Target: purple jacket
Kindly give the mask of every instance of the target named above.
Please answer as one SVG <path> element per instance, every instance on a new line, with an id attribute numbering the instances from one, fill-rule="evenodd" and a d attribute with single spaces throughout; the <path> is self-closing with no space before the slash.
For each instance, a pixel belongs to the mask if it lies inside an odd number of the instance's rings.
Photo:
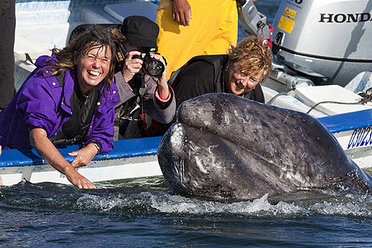
<path id="1" fill-rule="evenodd" d="M 72 69 L 65 73 L 64 85 L 60 86 L 56 78 L 47 72 L 43 72 L 43 76 L 40 74 L 43 69 L 47 68 L 46 63 L 51 59 L 55 59 L 55 55 L 51 57 L 47 56 L 42 56 L 37 59 L 36 64 L 37 68 L 31 73 L 6 109 L 0 112 L 0 144 L 4 149 L 17 148 L 15 149 L 31 147 L 29 139 L 29 131 L 33 128 L 37 127 L 42 128 L 47 132 L 48 138 L 53 137 L 61 128 L 64 123 L 70 119 L 72 115 L 70 105 L 70 101 L 76 80 L 76 71 Z M 114 123 L 115 114 L 114 107 L 120 100 L 117 87 L 114 83 L 111 83 L 111 89 L 104 91 L 102 83 L 98 85 L 100 89 L 101 100 L 96 112 L 93 115 L 91 124 L 83 145 L 87 145 L 91 140 L 95 140 L 101 143 L 102 147 L 101 153 L 108 153 L 113 147 Z"/>

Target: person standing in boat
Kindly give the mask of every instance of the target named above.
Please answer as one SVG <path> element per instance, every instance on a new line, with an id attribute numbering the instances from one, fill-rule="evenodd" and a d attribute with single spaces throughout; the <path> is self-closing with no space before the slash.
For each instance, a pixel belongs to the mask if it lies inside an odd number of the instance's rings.
<path id="1" fill-rule="evenodd" d="M 0 67 L 1 72 L 0 75 L 0 111 L 5 108 L 11 101 L 15 94 L 14 77 L 15 63 L 14 52 L 15 30 L 16 17 L 15 12 L 15 0 L 9 0 L 5 1 L 1 1 L 0 4 L 1 15 L 0 16 L 0 35 L 2 39 L 0 46 L 0 52 L 1 56 Z"/>
<path id="2" fill-rule="evenodd" d="M 65 175 L 70 182 L 77 187 L 87 189 L 96 187 L 89 180 L 77 172 L 76 168 L 87 165 L 97 153 L 108 153 L 113 147 L 114 121 L 114 107 L 119 101 L 118 89 L 112 81 L 114 73 L 114 61 L 111 55 L 115 53 L 115 45 L 111 38 L 110 33 L 100 28 L 96 27 L 84 33 L 66 48 L 54 51 L 51 56 L 40 56 L 34 64 L 38 67 L 31 73 L 6 109 L 0 113 L 0 145 L 5 149 L 20 149 L 35 148 L 46 162 Z M 55 147 L 70 144 L 79 144 L 81 148 L 68 154 L 75 157 L 72 163 L 67 162 Z"/>
<path id="3" fill-rule="evenodd" d="M 157 46 L 156 42 L 159 30 L 157 24 L 143 16 L 130 16 L 125 18 L 121 27 L 122 42 L 120 42 L 120 38 L 116 36 L 116 40 L 123 45 L 125 56 L 122 66 L 119 71 L 115 74 L 114 81 L 119 90 L 120 98 L 120 102 L 115 108 L 115 134 L 114 139 L 121 139 L 136 138 L 159 135 L 163 134 L 164 126 L 172 121 L 175 115 L 176 105 L 173 91 L 168 85 L 166 77 L 166 64 L 162 56 L 157 53 Z"/>
<path id="4" fill-rule="evenodd" d="M 236 47 L 230 47 L 228 54 L 222 55 L 207 55 L 197 56 L 188 61 L 183 67 L 173 73 L 169 81 L 170 85 L 174 88 L 176 99 L 177 107 L 184 101 L 197 96 L 208 93 L 216 93 L 221 92 L 234 94 L 260 102 L 265 102 L 263 93 L 260 84 L 268 75 L 272 65 L 273 59 L 271 51 L 269 47 L 256 37 L 250 36 L 239 42 Z"/>
<path id="5" fill-rule="evenodd" d="M 188 60 L 195 56 L 202 55 L 221 54 L 225 54 L 231 45 L 236 45 L 238 37 L 238 7 L 243 5 L 248 1 L 254 2 L 257 0 L 160 0 L 159 6 L 157 10 L 157 17 L 156 22 L 160 28 L 158 39 L 159 52 L 165 57 L 168 63 L 168 68 L 167 79 L 169 79 L 172 72 L 184 65 Z"/>

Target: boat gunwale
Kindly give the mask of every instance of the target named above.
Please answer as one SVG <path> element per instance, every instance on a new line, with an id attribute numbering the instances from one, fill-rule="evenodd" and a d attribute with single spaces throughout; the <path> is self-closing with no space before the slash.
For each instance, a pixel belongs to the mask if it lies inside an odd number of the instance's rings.
<path id="1" fill-rule="evenodd" d="M 149 156 L 157 154 L 157 149 L 161 140 L 162 136 L 157 136 L 155 137 L 150 137 L 133 139 L 114 141 L 115 147 L 107 154 L 99 154 L 94 157 L 92 161 L 112 160 L 119 159 L 138 157 Z M 33 165 L 43 165 L 47 163 L 39 156 L 35 149 L 10 149 L 8 150 L 3 150 L 0 159 L 0 168 L 7 167 L 32 166 Z M 69 152 L 77 150 L 80 148 L 76 145 L 72 145 L 65 148 L 60 148 L 58 149 L 63 157 L 69 162 L 73 161 L 75 157 L 67 155 Z"/>

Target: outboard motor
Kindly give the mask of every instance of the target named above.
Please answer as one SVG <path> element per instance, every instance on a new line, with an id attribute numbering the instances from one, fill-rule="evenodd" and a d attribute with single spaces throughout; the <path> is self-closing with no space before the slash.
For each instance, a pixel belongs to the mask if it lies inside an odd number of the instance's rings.
<path id="1" fill-rule="evenodd" d="M 274 29 L 273 38 L 273 51 L 279 61 L 300 74 L 310 77 L 317 84 L 336 84 L 344 86 L 354 77 L 359 73 L 363 71 L 368 71 L 372 69 L 372 1 L 366 0 L 355 0 L 351 1 L 341 0 L 282 0 L 281 4 L 277 12 L 273 25 Z"/>
<path id="2" fill-rule="evenodd" d="M 267 24 L 266 23 L 266 16 L 259 12 L 256 7 L 254 3 L 250 0 L 237 0 L 238 7 L 239 13 L 239 20 L 242 27 L 244 31 L 247 35 L 255 35 L 258 37 L 260 37 L 266 41 L 264 42 L 268 42 L 268 39 L 270 39 L 270 30 Z"/>

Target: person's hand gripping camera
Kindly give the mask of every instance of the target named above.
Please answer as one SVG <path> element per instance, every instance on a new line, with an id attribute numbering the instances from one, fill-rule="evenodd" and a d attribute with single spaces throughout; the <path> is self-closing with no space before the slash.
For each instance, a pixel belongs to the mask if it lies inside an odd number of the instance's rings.
<path id="1" fill-rule="evenodd" d="M 158 91 L 160 98 L 164 100 L 169 97 L 169 90 L 166 78 L 166 63 L 164 59 L 160 54 L 154 53 L 142 53 L 139 51 L 134 50 L 127 53 L 122 71 L 123 76 L 126 82 L 128 82 L 133 78 L 136 73 L 143 72 L 148 75 L 152 76 L 156 82 L 158 86 Z"/>

